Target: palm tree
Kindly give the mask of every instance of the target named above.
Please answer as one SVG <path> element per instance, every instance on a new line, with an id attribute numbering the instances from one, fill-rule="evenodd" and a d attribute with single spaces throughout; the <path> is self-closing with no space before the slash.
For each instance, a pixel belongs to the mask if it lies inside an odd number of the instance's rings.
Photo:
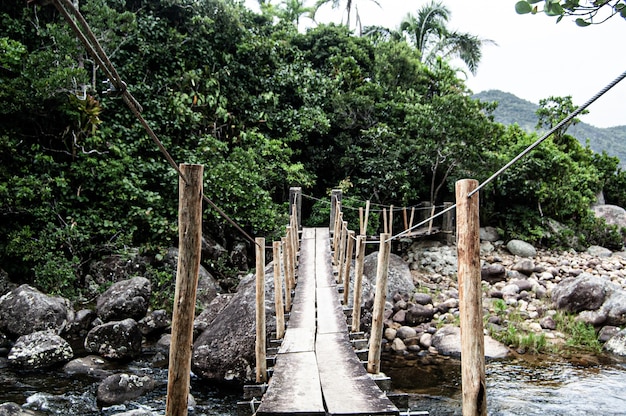
<path id="1" fill-rule="evenodd" d="M 304 0 L 283 0 L 281 3 L 277 13 L 280 18 L 294 23 L 297 28 L 300 22 L 300 18 L 305 15 L 312 16 L 315 10 L 315 7 L 305 7 Z"/>
<path id="2" fill-rule="evenodd" d="M 450 10 L 439 1 L 431 0 L 431 2 L 419 9 L 416 16 L 409 13 L 401 22 L 400 31 L 405 33 L 411 43 L 421 54 L 421 61 L 429 66 L 433 66 L 438 58 L 450 59 L 459 58 L 463 61 L 473 75 L 475 74 L 482 55 L 481 48 L 486 44 L 495 44 L 495 42 L 486 39 L 482 39 L 475 35 L 448 30 L 447 23 L 450 17 Z"/>
<path id="3" fill-rule="evenodd" d="M 346 26 L 350 29 L 350 21 L 353 8 L 355 13 L 356 24 L 360 26 L 360 17 L 358 12 L 358 8 L 356 4 L 356 0 L 345 0 L 345 9 L 347 17 L 346 20 Z M 338 9 L 342 3 L 341 0 L 317 0 L 314 10 L 313 17 L 320 7 L 329 3 L 330 3 L 333 9 Z M 378 0 L 369 0 L 376 4 L 376 5 L 380 7 L 380 4 Z"/>

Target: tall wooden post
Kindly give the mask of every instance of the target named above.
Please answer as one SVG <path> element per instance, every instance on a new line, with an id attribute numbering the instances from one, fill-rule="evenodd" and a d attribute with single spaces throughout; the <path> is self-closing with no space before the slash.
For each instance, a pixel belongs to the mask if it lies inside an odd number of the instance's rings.
<path id="1" fill-rule="evenodd" d="M 391 248 L 390 233 L 383 233 L 380 236 L 376 281 L 376 286 L 372 324 L 369 346 L 367 369 L 368 373 L 375 374 L 380 373 L 380 367 L 381 345 L 382 341 L 384 312 L 386 299 L 388 272 Z"/>
<path id="2" fill-rule="evenodd" d="M 288 313 L 291 309 L 292 304 L 291 293 L 291 282 L 288 269 L 288 264 L 289 258 L 288 253 L 287 240 L 286 236 L 281 238 L 282 252 L 282 256 L 283 270 L 285 285 L 285 308 Z"/>
<path id="3" fill-rule="evenodd" d="M 478 181 L 467 179 L 456 182 L 458 277 L 460 313 L 462 381 L 462 393 L 463 397 L 462 408 L 463 416 L 487 416 L 486 379 L 485 370 L 483 322 L 480 264 L 479 217 L 479 196 L 477 192 L 468 199 L 468 194 L 478 187 Z"/>
<path id="4" fill-rule="evenodd" d="M 255 346 L 256 368 L 256 383 L 267 382 L 266 338 L 265 303 L 265 239 L 261 237 L 255 238 L 256 250 L 256 342 Z"/>
<path id="5" fill-rule="evenodd" d="M 290 215 L 295 215 L 298 229 L 299 231 L 302 227 L 301 220 L 302 198 L 302 187 L 291 187 L 289 191 L 290 194 L 289 199 L 290 203 L 289 212 Z"/>
<path id="6" fill-rule="evenodd" d="M 343 283 L 344 264 L 346 252 L 347 225 L 347 221 L 342 221 L 340 236 L 339 251 L 339 259 L 337 265 L 337 269 L 338 273 L 336 282 L 340 284 Z"/>
<path id="7" fill-rule="evenodd" d="M 333 189 L 331 192 L 330 221 L 330 225 L 331 229 L 333 229 L 336 219 L 337 212 L 341 210 L 342 193 L 341 189 Z"/>
<path id="8" fill-rule="evenodd" d="M 360 328 L 361 301 L 362 293 L 363 265 L 364 266 L 365 249 L 366 235 L 358 235 L 356 242 L 356 250 L 354 279 L 353 300 L 353 308 L 351 332 L 358 332 Z"/>
<path id="9" fill-rule="evenodd" d="M 344 282 L 343 289 L 344 287 L 343 300 L 343 304 L 347 306 L 348 304 L 349 287 L 350 279 L 350 274 L 354 245 L 355 231 L 349 230 L 347 237 L 347 246 L 346 251 L 344 271 L 343 276 Z"/>
<path id="10" fill-rule="evenodd" d="M 180 170 L 183 176 L 179 181 L 179 250 L 172 324 L 172 335 L 170 349 L 168 376 L 168 385 L 166 403 L 166 416 L 187 416 L 190 379 L 191 360 L 193 341 L 193 323 L 195 311 L 197 281 L 199 272 L 201 253 L 202 221 L 203 165 L 180 164 Z"/>
<path id="11" fill-rule="evenodd" d="M 362 235 L 367 235 L 368 221 L 369 217 L 370 205 L 370 200 L 367 200 L 366 203 L 364 218 L 363 225 L 360 231 L 361 236 Z"/>
<path id="12" fill-rule="evenodd" d="M 444 202 L 443 206 L 446 211 L 443 215 L 442 220 L 442 231 L 444 235 L 446 242 L 451 242 L 455 240 L 453 236 L 454 232 L 454 214 L 451 208 L 453 204 L 452 202 Z"/>
<path id="13" fill-rule="evenodd" d="M 280 249 L 281 243 L 278 241 L 273 241 L 273 259 L 274 295 L 276 319 L 276 339 L 282 339 L 284 335 L 285 329 L 283 295 L 282 287 L 284 279 L 281 278 L 281 262 Z"/>

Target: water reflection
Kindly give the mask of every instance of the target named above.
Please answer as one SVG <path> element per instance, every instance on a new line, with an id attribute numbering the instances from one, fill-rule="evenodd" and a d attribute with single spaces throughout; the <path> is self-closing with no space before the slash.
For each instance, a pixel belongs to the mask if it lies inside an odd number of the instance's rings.
<path id="1" fill-rule="evenodd" d="M 486 363 L 488 410 L 489 416 L 524 416 L 599 415 L 626 415 L 626 396 L 622 392 L 626 386 L 626 365 L 622 363 L 609 363 L 586 366 L 579 366 L 566 362 L 539 362 L 533 363 L 517 360 Z M 408 367 L 388 362 L 385 372 L 392 377 L 394 389 L 408 393 L 411 410 L 427 410 L 431 416 L 461 415 L 461 372 L 459 360 L 449 359 L 444 361 L 426 363 L 412 362 Z"/>

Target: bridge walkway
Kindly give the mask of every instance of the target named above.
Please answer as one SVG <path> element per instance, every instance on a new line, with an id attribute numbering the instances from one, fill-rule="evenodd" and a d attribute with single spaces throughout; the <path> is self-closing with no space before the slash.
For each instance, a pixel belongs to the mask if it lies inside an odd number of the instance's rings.
<path id="1" fill-rule="evenodd" d="M 331 415 L 354 416 L 379 415 L 399 415 L 398 409 L 368 374 L 355 353 L 349 338 L 348 329 L 332 269 L 329 232 L 328 228 L 303 228 L 298 270 L 298 279 L 288 325 L 283 341 L 277 355 L 272 377 L 256 413 L 257 416 L 299 415 Z"/>

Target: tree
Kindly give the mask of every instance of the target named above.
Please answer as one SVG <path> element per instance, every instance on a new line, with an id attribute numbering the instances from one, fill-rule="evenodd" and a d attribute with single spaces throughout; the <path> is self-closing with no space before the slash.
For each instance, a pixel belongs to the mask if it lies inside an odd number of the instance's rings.
<path id="1" fill-rule="evenodd" d="M 537 3 L 544 3 L 543 11 L 546 15 L 557 17 L 557 22 L 561 21 L 564 16 L 573 16 L 577 25 L 582 27 L 594 24 L 601 24 L 614 16 L 618 15 L 626 19 L 626 1 L 622 0 L 550 0 L 523 0 L 517 2 L 515 6 L 517 13 L 522 14 L 536 14 L 541 11 Z"/>
<path id="2" fill-rule="evenodd" d="M 538 118 L 538 122 L 536 128 L 540 129 L 544 128 L 551 129 L 557 125 L 576 109 L 577 107 L 573 104 L 571 96 L 559 97 L 552 96 L 550 97 L 539 101 L 539 107 L 536 112 Z M 556 131 L 553 134 L 553 140 L 557 143 L 562 141 L 568 128 L 577 124 L 581 121 L 577 118 L 573 118 Z M 587 114 L 589 110 L 585 110 L 580 113 L 583 114 Z"/>
<path id="3" fill-rule="evenodd" d="M 446 25 L 450 17 L 450 10 L 442 3 L 435 0 L 431 0 L 431 2 L 419 9 L 416 15 L 408 14 L 401 23 L 400 30 L 406 34 L 413 46 L 421 52 L 423 62 L 431 67 L 435 64 L 438 57 L 445 59 L 460 58 L 468 68 L 472 74 L 475 74 L 482 55 L 481 47 L 494 41 L 482 39 L 475 35 L 449 30 Z"/>
<path id="4" fill-rule="evenodd" d="M 346 27 L 350 28 L 352 11 L 354 8 L 355 14 L 355 23 L 360 29 L 361 24 L 360 20 L 360 16 L 358 12 L 358 8 L 356 4 L 356 0 L 346 0 L 344 9 L 346 13 Z M 333 9 L 339 9 L 342 0 L 317 0 L 314 10 L 313 17 L 316 14 L 320 7 L 330 3 Z M 376 4 L 376 5 L 380 7 L 380 4 L 378 0 L 368 0 Z"/>

